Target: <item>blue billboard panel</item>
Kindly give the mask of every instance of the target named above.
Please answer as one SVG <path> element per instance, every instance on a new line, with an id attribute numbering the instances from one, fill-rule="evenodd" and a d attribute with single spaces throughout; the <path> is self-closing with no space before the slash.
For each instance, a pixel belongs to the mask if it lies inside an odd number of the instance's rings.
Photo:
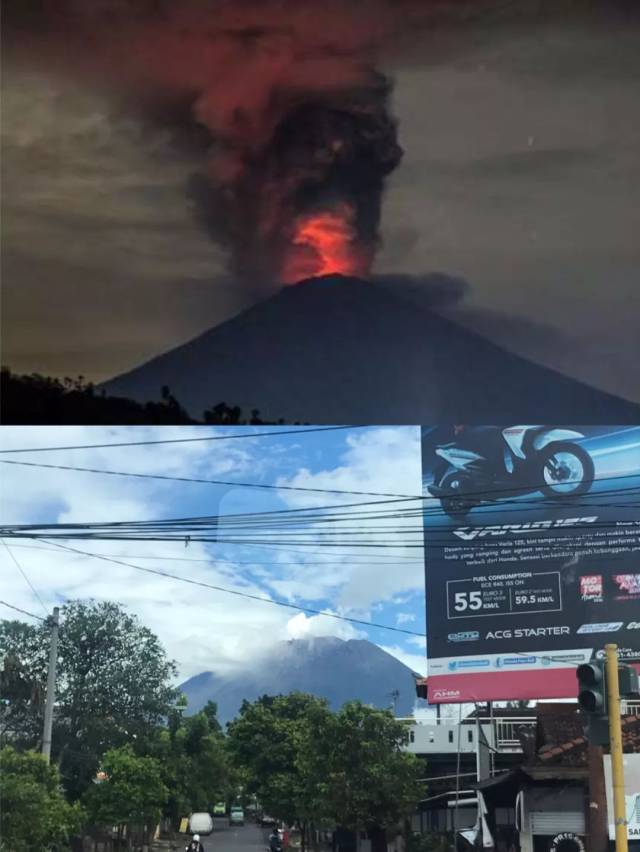
<path id="1" fill-rule="evenodd" d="M 621 659 L 640 666 L 640 427 L 566 426 L 566 425 L 422 427 L 423 487 L 430 703 L 444 702 L 576 697 L 575 666 L 600 655 L 606 642 L 616 642 Z"/>

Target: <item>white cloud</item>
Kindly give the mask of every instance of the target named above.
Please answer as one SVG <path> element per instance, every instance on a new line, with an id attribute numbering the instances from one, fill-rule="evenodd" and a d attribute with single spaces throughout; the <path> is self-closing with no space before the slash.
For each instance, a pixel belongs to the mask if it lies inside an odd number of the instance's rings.
<path id="1" fill-rule="evenodd" d="M 159 635 L 170 656 L 177 660 L 183 677 L 208 669 L 222 670 L 236 666 L 268 644 L 286 638 L 289 612 L 271 605 L 152 575 L 136 569 L 61 550 L 42 542 L 11 542 L 11 549 L 49 608 L 62 600 L 75 598 L 118 599 Z M 16 524 L 45 520 L 52 523 L 134 520 L 181 516 L 175 482 L 3 465 L 3 523 Z M 240 441 L 201 442 L 13 455 L 9 459 L 170 475 L 216 477 L 232 472 L 238 480 L 251 468 L 254 478 L 261 462 L 252 449 L 252 439 Z M 181 542 L 61 542 L 74 548 L 109 555 L 136 564 L 255 595 L 266 596 L 263 589 L 248 578 L 244 566 L 222 561 L 215 564 L 128 558 L 131 554 L 208 560 L 213 556 L 205 544 L 192 541 L 187 552 Z M 59 446 L 196 437 L 226 433 L 222 429 L 206 431 L 187 428 L 26 428 L 3 427 L 0 437 L 3 449 L 33 446 Z M 7 553 L 0 552 L 0 575 L 4 598 L 27 610 L 41 614 L 40 607 Z M 217 496 L 225 490 L 205 485 L 190 485 L 203 494 L 212 515 L 219 510 Z"/>
<path id="2" fill-rule="evenodd" d="M 324 615 L 313 615 L 309 616 L 301 612 L 289 620 L 286 625 L 289 638 L 294 639 L 327 636 L 334 636 L 345 640 L 361 638 L 366 638 L 364 631 L 357 630 L 352 624 L 334 619 Z"/>
<path id="3" fill-rule="evenodd" d="M 404 624 L 414 622 L 416 618 L 415 614 L 406 612 L 402 612 L 397 614 L 396 619 L 396 624 L 400 626 Z"/>
<path id="4" fill-rule="evenodd" d="M 367 610 L 376 602 L 390 601 L 402 593 L 422 591 L 424 581 L 421 519 L 401 517 L 358 521 L 359 530 L 370 531 L 369 541 L 396 546 L 387 548 L 352 548 L 353 557 L 334 556 L 332 562 L 338 566 L 337 576 L 340 586 L 336 589 L 336 571 L 310 572 L 303 578 L 308 591 L 318 597 L 330 591 L 337 594 L 337 604 L 349 608 Z M 315 473 L 303 468 L 292 477 L 281 477 L 277 484 L 311 488 L 335 489 L 412 496 L 421 494 L 421 473 L 419 432 L 418 427 L 381 427 L 351 434 L 347 437 L 347 447 L 338 466 Z M 336 495 L 332 502 L 355 503 L 382 501 L 380 507 L 370 506 L 364 507 L 372 512 L 387 512 L 394 508 L 400 511 L 420 508 L 420 502 L 388 503 L 395 498 Z M 282 498 L 292 507 L 328 504 L 327 496 L 282 491 Z M 296 567 L 296 577 L 301 578 L 300 568 Z M 354 511 L 362 511 L 362 507 L 354 507 Z M 406 547 L 407 542 L 418 547 Z"/>
<path id="5" fill-rule="evenodd" d="M 48 607 L 70 598 L 118 600 L 159 636 L 170 656 L 178 661 L 182 679 L 204 670 L 227 671 L 258 657 L 279 640 L 300 636 L 330 635 L 346 639 L 367 635 L 355 626 L 326 616 L 291 615 L 291 610 L 163 577 L 56 548 L 43 542 L 12 540 L 11 548 Z M 246 566 L 247 555 L 210 561 L 220 550 L 203 543 L 120 541 L 62 541 L 68 546 L 261 597 L 272 595 L 302 604 L 324 598 L 319 607 L 346 614 L 369 618 L 370 606 L 422 585 L 422 563 L 398 562 L 395 571 L 387 559 L 371 558 L 363 551 L 344 559 L 321 550 L 312 555 L 273 552 L 272 567 L 261 560 Z M 136 520 L 178 517 L 189 513 L 195 504 L 202 513 L 254 510 L 262 498 L 253 491 L 228 493 L 218 487 L 59 470 L 2 465 L 2 523 L 11 524 Z M 266 470 L 275 477 L 274 460 L 256 439 L 185 443 L 12 455 L 8 459 L 165 475 L 255 480 Z M 420 473 L 416 468 L 417 444 L 412 430 L 382 429 L 350 437 L 338 468 L 315 476 L 300 471 L 290 481 L 331 482 L 333 487 L 419 493 Z M 53 427 L 6 427 L 0 431 L 1 448 L 63 446 L 192 437 L 226 433 L 223 429 L 128 427 Z M 39 605 L 5 550 L 0 547 L 0 582 L 4 600 L 41 615 Z M 289 505 L 311 505 L 316 498 L 309 493 L 281 492 Z M 338 501 L 330 495 L 317 495 L 319 505 Z M 278 470 L 286 470 L 287 458 L 282 452 Z M 181 494 L 194 501 L 188 511 Z M 12 612 L 3 610 L 0 617 L 12 617 Z M 232 547 L 224 557 L 237 555 Z"/>

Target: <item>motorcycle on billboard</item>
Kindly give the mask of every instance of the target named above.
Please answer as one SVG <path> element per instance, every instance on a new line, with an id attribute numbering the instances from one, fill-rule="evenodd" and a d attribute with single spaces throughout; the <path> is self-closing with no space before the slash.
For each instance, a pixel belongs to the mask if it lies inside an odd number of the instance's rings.
<path id="1" fill-rule="evenodd" d="M 441 462 L 434 472 L 435 481 L 428 489 L 431 495 L 440 499 L 444 511 L 454 517 L 467 514 L 473 507 L 483 502 L 502 499 L 506 496 L 538 491 L 547 498 L 559 500 L 582 495 L 589 491 L 594 477 L 594 464 L 590 454 L 577 443 L 586 436 L 575 430 L 537 426 L 513 426 L 503 429 L 496 427 L 473 427 L 465 432 L 464 427 L 457 427 L 456 441 L 438 446 L 435 451 Z"/>

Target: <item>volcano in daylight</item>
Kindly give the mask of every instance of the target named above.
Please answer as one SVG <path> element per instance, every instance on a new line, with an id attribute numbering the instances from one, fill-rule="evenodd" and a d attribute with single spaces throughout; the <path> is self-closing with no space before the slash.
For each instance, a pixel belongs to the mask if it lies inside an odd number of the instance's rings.
<path id="1" fill-rule="evenodd" d="M 198 712 L 210 699 L 218 704 L 218 720 L 224 724 L 236 716 L 243 700 L 253 701 L 264 695 L 285 695 L 293 691 L 305 692 L 327 700 L 332 709 L 337 710 L 347 701 L 357 699 L 372 706 L 389 709 L 395 696 L 395 713 L 400 716 L 412 715 L 414 707 L 426 707 L 426 702 L 416 699 L 414 673 L 399 660 L 368 640 L 343 640 L 333 637 L 315 637 L 281 642 L 258 664 L 249 664 L 230 674 L 222 675 L 211 672 L 203 672 L 181 684 L 180 689 L 188 698 L 188 713 Z"/>
<path id="2" fill-rule="evenodd" d="M 402 290 L 353 277 L 332 275 L 301 281 L 189 341 L 103 384 L 106 393 L 144 401 L 159 399 L 164 385 L 197 418 L 208 406 L 223 401 L 247 411 L 258 408 L 262 418 L 319 424 L 356 423 L 503 422 L 533 418 L 534 422 L 638 423 L 640 406 L 591 387 L 514 354 L 408 298 Z"/>

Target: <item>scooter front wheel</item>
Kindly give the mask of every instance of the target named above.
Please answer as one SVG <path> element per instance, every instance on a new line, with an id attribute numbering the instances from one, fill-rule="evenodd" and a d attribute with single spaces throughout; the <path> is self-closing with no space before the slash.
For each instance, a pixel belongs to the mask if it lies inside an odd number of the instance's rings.
<path id="1" fill-rule="evenodd" d="M 545 497 L 553 499 L 582 496 L 590 490 L 594 480 L 595 472 L 594 463 L 589 453 L 581 447 L 570 442 L 558 442 L 547 447 L 543 452 L 541 471 L 542 484 L 540 488 Z"/>

